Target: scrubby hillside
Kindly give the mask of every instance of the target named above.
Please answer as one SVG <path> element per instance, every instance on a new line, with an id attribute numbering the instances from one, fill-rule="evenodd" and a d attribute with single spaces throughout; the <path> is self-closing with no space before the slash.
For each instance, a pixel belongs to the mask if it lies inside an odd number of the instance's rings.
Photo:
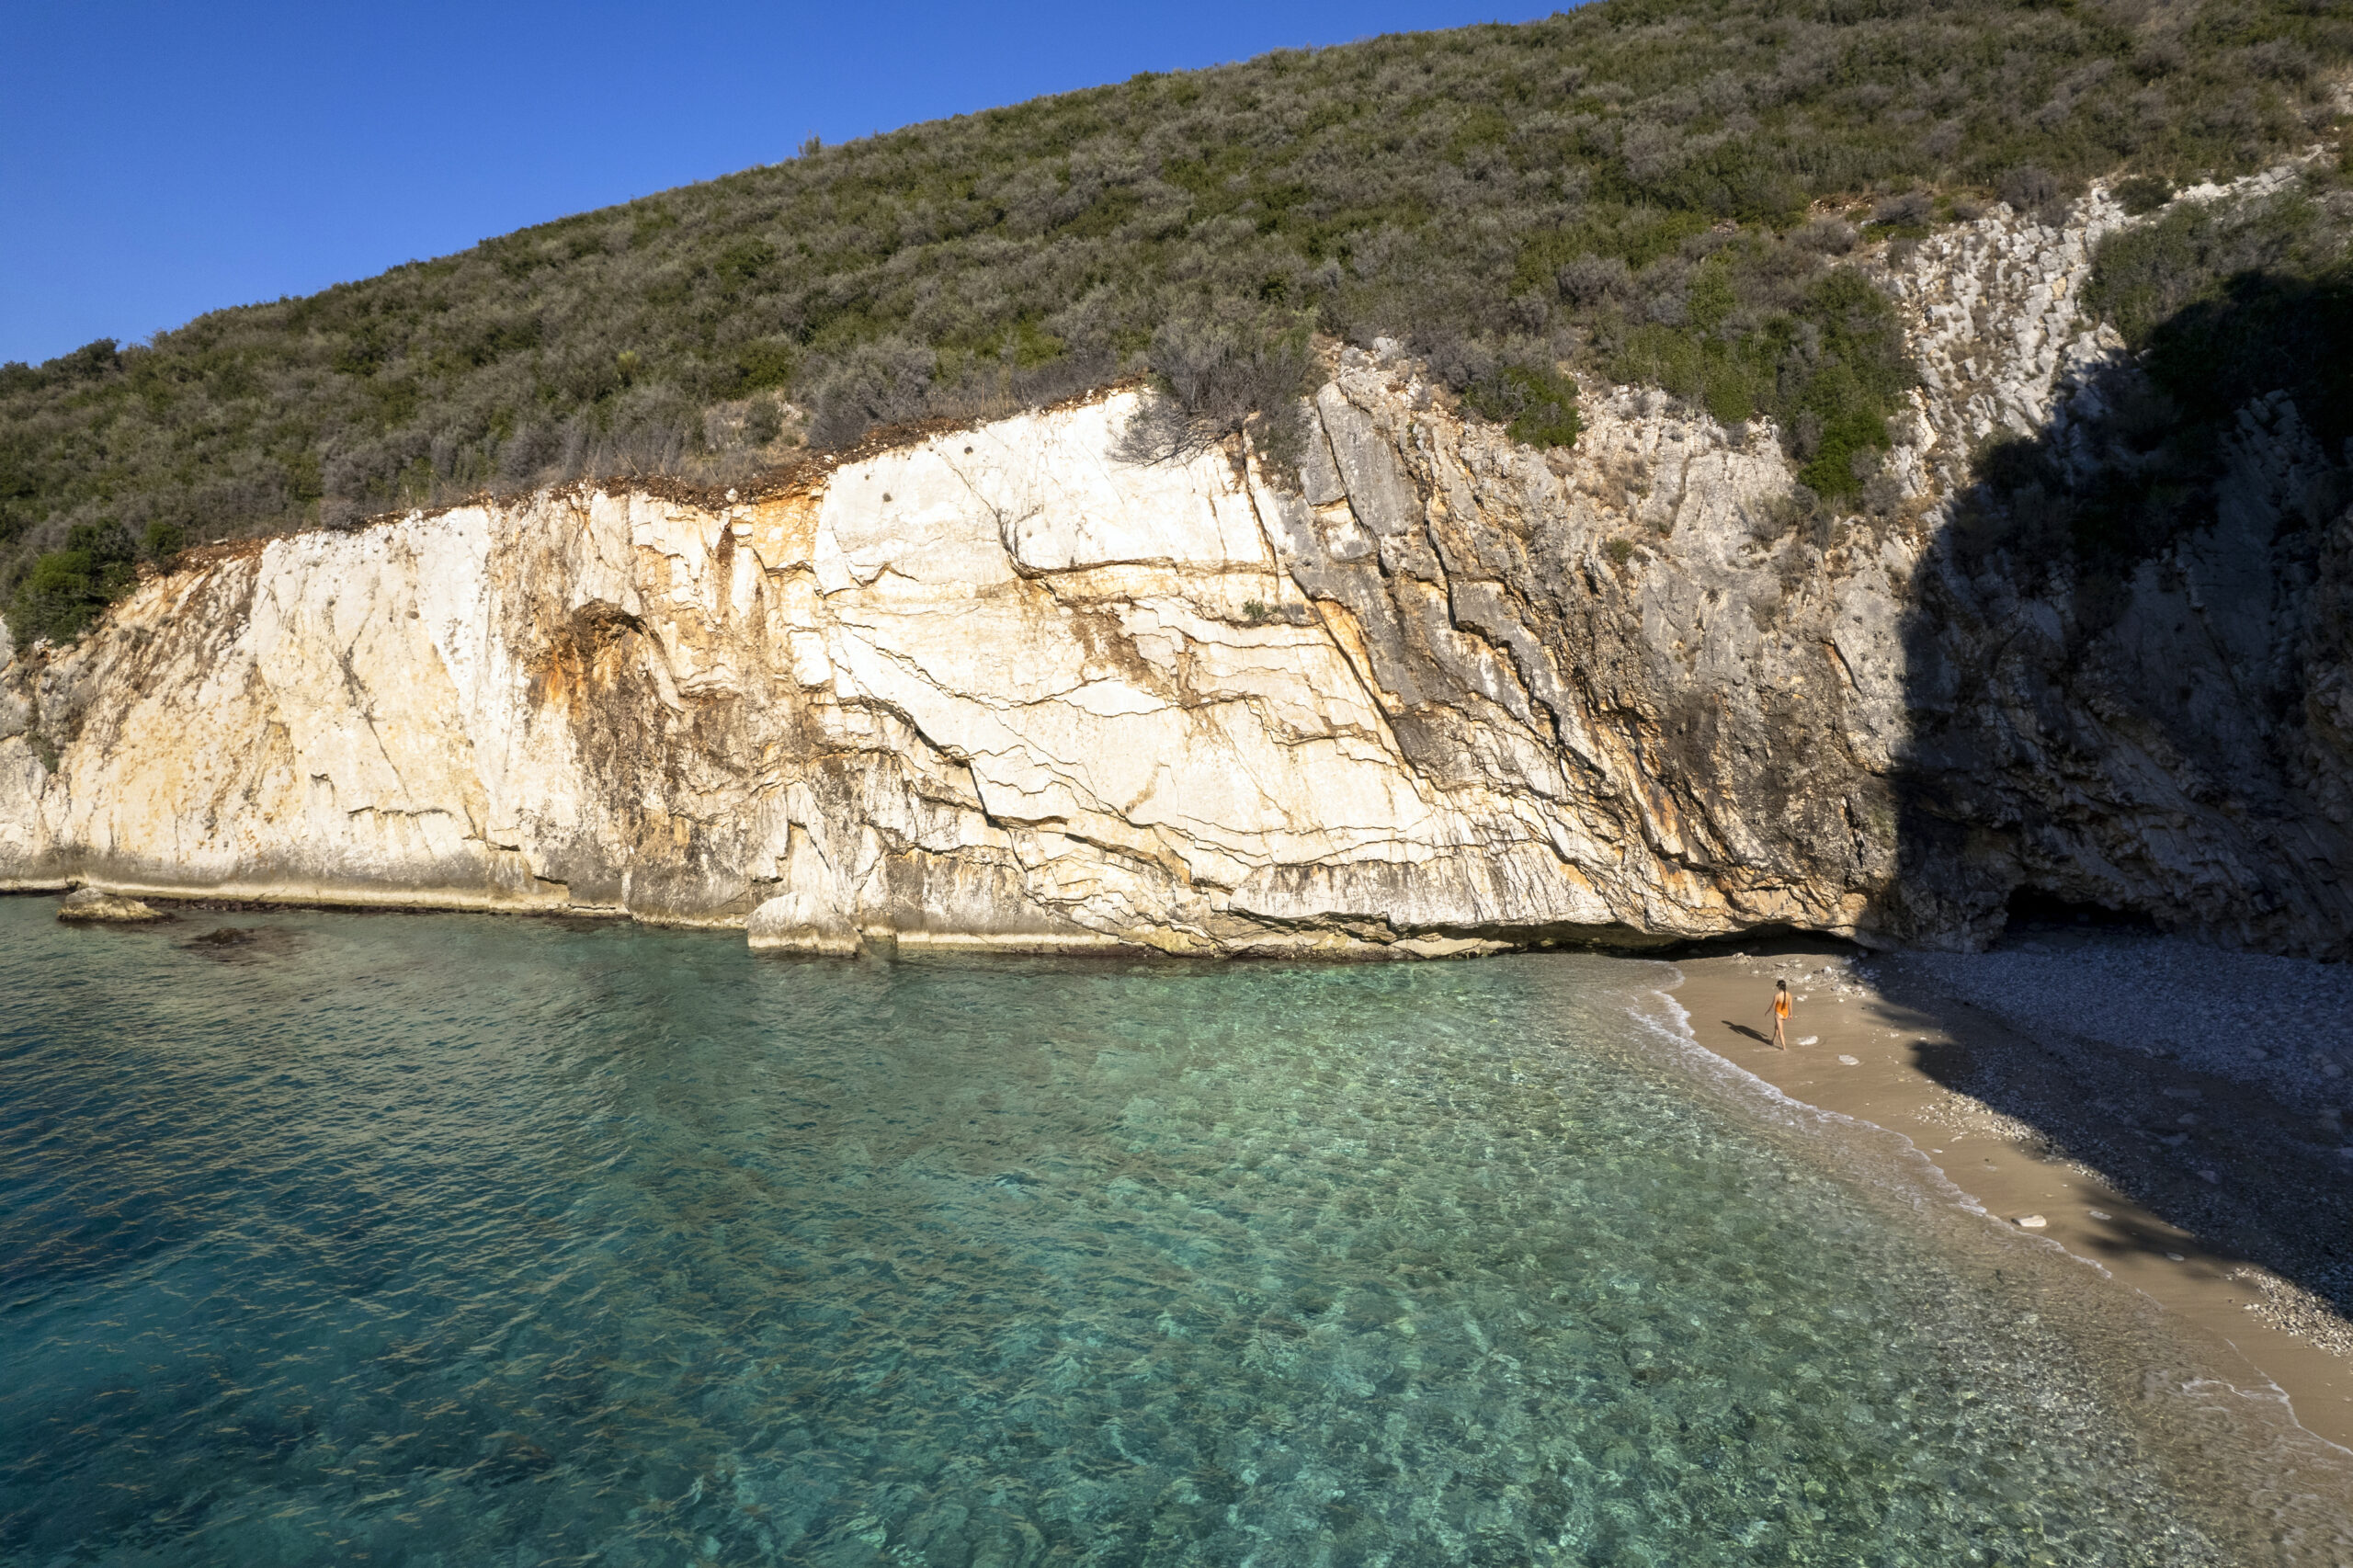
<path id="1" fill-rule="evenodd" d="M 137 554 L 595 472 L 730 481 L 883 422 L 997 413 L 1152 369 L 1190 416 L 1164 434 L 1177 443 L 1230 428 L 1302 389 L 1311 334 L 1404 338 L 1475 411 L 1546 443 L 1574 435 L 1565 368 L 1663 385 L 1727 422 L 1770 415 L 1812 489 L 1867 506 L 1884 424 L 1911 377 L 1886 300 L 1837 259 L 1869 239 L 1910 240 L 1985 201 L 2044 207 L 2096 177 L 2131 174 L 2153 202 L 2170 182 L 2244 173 L 2337 134 L 2353 19 L 2329 0 L 1606 0 L 1533 24 L 1393 37 L 1108 86 L 915 127 L 526 231 L 308 298 L 213 312 L 140 347 L 100 342 L 41 366 L 0 369 L 0 565 L 18 632 L 69 633 L 129 576 Z"/>

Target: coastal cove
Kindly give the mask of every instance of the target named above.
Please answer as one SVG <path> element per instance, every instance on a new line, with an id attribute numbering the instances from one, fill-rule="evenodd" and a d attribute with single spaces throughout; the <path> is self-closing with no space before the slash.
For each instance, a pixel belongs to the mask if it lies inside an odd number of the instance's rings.
<path id="1" fill-rule="evenodd" d="M 2347 1548 L 2344 1455 L 2236 1390 L 2165 1321 L 2050 1247 L 1988 1222 L 1888 1135 L 1793 1108 L 1689 1042 L 1655 960 L 1559 953 L 1410 966 L 873 956 L 853 962 L 762 956 L 722 936 L 606 921 L 181 907 L 173 921 L 123 931 L 61 927 L 46 897 L 0 900 L 6 1096 L 0 1098 L 6 1274 L 0 1562 L 422 1562 L 458 1551 L 524 1561 L 1017 1563 L 1072 1562 L 2336 1562 Z"/>
<path id="2" fill-rule="evenodd" d="M 0 361 L 0 1568 L 2353 1568 L 2353 0 L 1586 0 L 1519 22 L 1424 0 L 1373 8 L 518 8 L 445 31 L 402 16 L 35 17 L 14 28 L 23 239 L 0 269 L 70 276 L 107 335 Z M 122 317 L 125 284 L 198 279 L 209 226 L 262 269 L 177 327 Z M 620 39 L 592 113 L 477 86 Z M 413 260 L 284 294 L 307 241 L 367 233 Z M 469 175 L 529 225 L 438 255 Z"/>

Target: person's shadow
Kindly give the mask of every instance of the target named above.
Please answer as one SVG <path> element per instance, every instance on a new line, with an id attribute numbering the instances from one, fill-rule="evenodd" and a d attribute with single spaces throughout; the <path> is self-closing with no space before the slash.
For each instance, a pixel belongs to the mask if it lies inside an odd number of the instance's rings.
<path id="1" fill-rule="evenodd" d="M 1722 1020 L 1725 1027 L 1736 1033 L 1761 1043 L 1771 1044 L 1768 1037 L 1756 1028 L 1728 1020 Z"/>

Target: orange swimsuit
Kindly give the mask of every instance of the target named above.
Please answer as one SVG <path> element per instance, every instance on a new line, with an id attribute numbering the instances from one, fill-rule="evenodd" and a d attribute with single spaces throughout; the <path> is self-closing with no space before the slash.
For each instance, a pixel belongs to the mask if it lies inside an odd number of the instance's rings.
<path id="1" fill-rule="evenodd" d="M 1790 1010 L 1789 994 L 1785 992 L 1776 992 L 1773 1007 L 1775 1017 L 1785 1018 L 1790 1017 Z"/>

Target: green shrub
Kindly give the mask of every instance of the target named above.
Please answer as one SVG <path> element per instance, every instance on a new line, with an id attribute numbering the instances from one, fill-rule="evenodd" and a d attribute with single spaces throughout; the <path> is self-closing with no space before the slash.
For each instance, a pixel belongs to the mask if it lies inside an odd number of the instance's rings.
<path id="1" fill-rule="evenodd" d="M 733 351 L 733 390 L 737 395 L 756 391 L 782 387 L 790 383 L 798 356 L 791 343 L 773 338 L 764 338 L 744 345 Z"/>
<path id="2" fill-rule="evenodd" d="M 12 627 L 24 641 L 43 637 L 62 643 L 74 639 L 110 604 L 135 585 L 134 551 L 128 535 L 119 525 L 108 522 L 76 525 L 69 530 L 66 547 L 37 557 L 18 589 L 11 609 Z"/>
<path id="3" fill-rule="evenodd" d="M 2161 176 L 2144 175 L 2129 177 L 2118 184 L 2112 193 L 2129 215 L 2141 216 L 2160 209 L 2172 199 L 2172 184 Z"/>
<path id="4" fill-rule="evenodd" d="M 1549 366 L 1509 365 L 1472 384 L 1462 394 L 1464 404 L 1478 416 L 1504 425 L 1513 440 L 1541 448 L 1572 448 L 1581 429 L 1575 382 Z"/>
<path id="5" fill-rule="evenodd" d="M 2343 223 L 2304 193 L 2293 190 L 2250 205 L 2204 201 L 2184 203 L 2154 222 L 2106 236 L 2098 247 L 2085 298 L 2086 308 L 2109 319 L 2135 350 L 2147 347 L 2159 325 L 2198 300 L 2214 298 L 2233 276 L 2255 273 L 2312 275 L 2341 255 L 2347 238 Z"/>
<path id="6" fill-rule="evenodd" d="M 2325 454 L 2342 453 L 2353 426 L 2353 223 L 2329 203 L 2295 190 L 2254 202 L 2188 202 L 2151 224 L 2109 235 L 2097 250 L 2085 303 L 2115 324 L 2136 358 L 2108 375 L 2096 408 L 2076 423 L 2076 437 L 2097 461 L 2064 460 L 2040 439 L 2006 439 L 1977 456 L 1981 487 L 1961 521 L 1959 542 L 1975 553 L 2004 548 L 2031 560 L 2072 559 L 2112 578 L 2164 550 L 2183 532 L 2214 523 L 2241 413 L 2256 400 L 2285 393 Z M 2342 465 L 2319 465 L 2279 477 L 2289 489 L 2283 528 L 2314 528 L 2353 501 L 2353 478 Z"/>
<path id="7" fill-rule="evenodd" d="M 775 265 L 779 256 L 777 246 L 757 235 L 747 235 L 733 241 L 722 249 L 714 264 L 714 270 L 724 284 L 738 288 L 753 283 Z"/>
<path id="8" fill-rule="evenodd" d="M 1629 333 L 1610 366 L 1616 380 L 1661 386 L 1728 425 L 1766 414 L 1778 421 L 1789 454 L 1802 463 L 1802 483 L 1824 497 L 1848 497 L 1861 492 L 1870 460 L 1890 446 L 1886 421 L 1898 412 L 1915 377 L 1904 352 L 1900 323 L 1889 300 L 1851 269 L 1822 269 L 1786 309 L 1763 313 L 1745 324 L 1732 319 L 1706 331 L 1696 310 L 1683 326 L 1647 324 Z M 1786 247 L 1759 246 L 1749 254 L 1748 273 L 1782 278 L 1802 265 Z M 1727 267 L 1726 278 L 1745 276 Z"/>

